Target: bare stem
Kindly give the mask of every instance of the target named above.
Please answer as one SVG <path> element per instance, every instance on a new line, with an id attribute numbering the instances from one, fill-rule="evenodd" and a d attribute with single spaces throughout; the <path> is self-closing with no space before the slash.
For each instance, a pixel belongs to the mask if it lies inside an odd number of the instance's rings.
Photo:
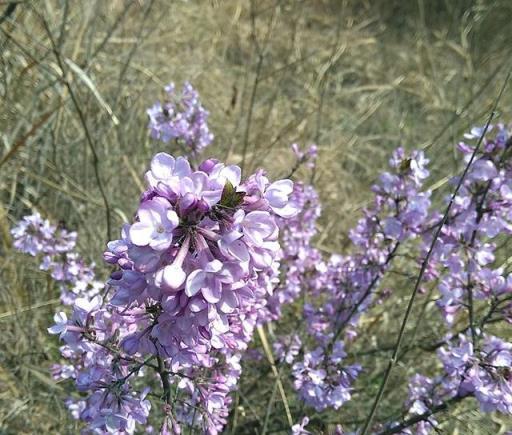
<path id="1" fill-rule="evenodd" d="M 169 378 L 169 372 L 165 369 L 165 365 L 163 360 L 161 356 L 157 356 L 158 369 L 157 371 L 161 379 L 163 387 L 164 393 L 164 398 L 165 402 L 169 405 L 171 404 L 171 388 Z"/>
<path id="2" fill-rule="evenodd" d="M 336 341 L 342 332 L 353 316 L 359 309 L 359 308 L 368 297 L 375 286 L 382 278 L 384 269 L 386 268 L 395 256 L 397 251 L 400 244 L 398 241 L 393 248 L 389 253 L 381 269 L 376 275 L 370 283 L 362 296 L 352 307 L 345 320 L 341 324 L 338 328 L 330 343 L 331 347 Z M 343 307 L 340 307 L 337 314 L 337 321 L 340 315 L 343 310 Z"/>
<path id="3" fill-rule="evenodd" d="M 441 403 L 433 407 L 424 413 L 414 416 L 391 428 L 384 430 L 377 435 L 389 435 L 402 432 L 403 430 L 423 421 L 427 421 L 431 416 L 435 414 L 446 410 L 452 405 L 470 396 L 460 396 L 458 395 Z"/>
<path id="4" fill-rule="evenodd" d="M 259 81 L 261 71 L 263 63 L 264 58 L 263 54 L 259 53 L 258 56 L 258 63 L 257 63 L 255 76 L 251 93 L 249 105 L 249 109 L 247 115 L 246 126 L 244 134 L 243 146 L 241 167 L 243 172 L 245 168 L 247 151 L 248 149 L 253 112 Z"/>
<path id="5" fill-rule="evenodd" d="M 61 80 L 62 80 L 68 91 L 83 128 L 87 142 L 92 154 L 93 160 L 93 166 L 98 188 L 102 197 L 105 208 L 106 218 L 107 232 L 106 236 L 107 240 L 111 240 L 111 208 L 107 196 L 106 191 L 100 176 L 99 163 L 100 161 L 88 126 L 83 112 L 74 91 L 66 77 L 67 71 L 62 60 L 61 54 L 57 46 L 47 22 L 44 17 L 40 15 L 42 22 L 52 46 L 53 51 L 62 74 Z"/>

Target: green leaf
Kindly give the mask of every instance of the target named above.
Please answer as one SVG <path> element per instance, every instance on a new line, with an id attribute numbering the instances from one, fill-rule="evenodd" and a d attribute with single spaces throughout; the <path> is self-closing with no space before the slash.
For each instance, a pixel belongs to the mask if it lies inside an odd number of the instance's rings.
<path id="1" fill-rule="evenodd" d="M 235 208 L 240 205 L 243 201 L 245 194 L 244 192 L 237 192 L 235 188 L 230 181 L 226 181 L 221 197 L 220 204 L 222 207 L 231 208 Z"/>

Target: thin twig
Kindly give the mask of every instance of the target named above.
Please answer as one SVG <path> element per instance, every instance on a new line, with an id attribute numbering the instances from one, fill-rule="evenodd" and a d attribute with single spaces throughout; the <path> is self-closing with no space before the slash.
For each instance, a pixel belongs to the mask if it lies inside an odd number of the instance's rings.
<path id="1" fill-rule="evenodd" d="M 253 112 L 257 90 L 259 82 L 259 78 L 261 71 L 264 57 L 260 52 L 258 55 L 258 64 L 257 62 L 255 77 L 253 83 L 249 104 L 249 108 L 247 114 L 246 126 L 244 134 L 243 146 L 241 167 L 242 171 L 245 171 L 246 157 L 249 141 Z"/>
<path id="2" fill-rule="evenodd" d="M 99 157 L 98 155 L 83 112 L 73 89 L 67 79 L 67 75 L 65 66 L 50 29 L 46 21 L 43 16 L 39 15 L 51 43 L 53 51 L 60 69 L 62 72 L 62 79 L 67 89 L 77 112 L 85 134 L 87 142 L 91 151 L 93 159 L 93 165 L 96 181 L 105 206 L 107 232 L 106 234 L 107 240 L 111 240 L 111 209 L 105 189 L 100 175 L 99 164 Z"/>
<path id="3" fill-rule="evenodd" d="M 56 106 L 47 112 L 44 113 L 32 126 L 29 131 L 17 140 L 5 154 L 0 159 L 0 168 L 11 158 L 15 155 L 18 150 L 19 149 L 26 144 L 28 139 L 35 134 L 62 105 L 64 103 L 60 102 Z"/>
<path id="4" fill-rule="evenodd" d="M 9 311 L 2 313 L 0 313 L 0 320 L 17 315 L 21 313 L 31 311 L 35 309 L 41 308 L 60 303 L 60 299 L 56 298 L 57 299 L 53 299 L 38 303 L 32 305 Z"/>
<path id="5" fill-rule="evenodd" d="M 277 369 L 268 340 L 267 340 L 265 332 L 262 326 L 257 326 L 257 330 L 260 338 L 262 342 L 265 353 L 269 362 L 271 366 L 272 371 L 276 379 L 276 383 L 284 406 L 285 407 L 285 411 L 289 426 L 292 427 L 293 421 L 290 410 L 284 387 L 281 380 L 281 372 Z"/>
<path id="6" fill-rule="evenodd" d="M 436 144 L 436 143 L 461 115 L 469 109 L 477 99 L 477 98 L 481 96 L 497 75 L 506 63 L 505 61 L 498 65 L 485 81 L 475 94 L 472 95 L 464 105 L 463 107 L 457 110 L 450 119 L 441 129 L 431 141 L 423 146 L 422 149 L 427 149 Z"/>
<path id="7" fill-rule="evenodd" d="M 452 405 L 459 402 L 469 396 L 460 396 L 458 395 L 441 403 L 435 406 L 424 413 L 412 417 L 397 425 L 383 431 L 377 435 L 389 435 L 402 432 L 403 430 L 412 426 L 422 421 L 426 421 L 433 415 L 440 412 L 448 409 Z"/>
<path id="8" fill-rule="evenodd" d="M 164 392 L 164 396 L 165 402 L 169 405 L 171 405 L 171 390 L 169 378 L 169 372 L 165 369 L 165 365 L 163 360 L 161 356 L 157 356 L 158 369 L 158 373 L 161 379 L 163 387 Z"/>
<path id="9" fill-rule="evenodd" d="M 145 10 L 141 22 L 139 30 L 136 36 L 137 43 L 133 45 L 121 69 L 118 79 L 118 83 L 116 91 L 116 98 L 114 102 L 113 106 L 116 107 L 122 96 L 121 90 L 124 83 L 124 78 L 132 59 L 144 38 L 142 36 L 144 29 L 144 25 L 149 15 L 154 3 L 154 0 L 151 0 Z M 152 33 L 157 28 L 156 23 L 148 30 L 148 34 Z M 164 13 L 160 16 L 163 17 Z"/>
<path id="10" fill-rule="evenodd" d="M 272 409 L 272 404 L 274 403 L 276 394 L 277 394 L 278 389 L 278 385 L 277 381 L 276 381 L 273 386 L 272 392 L 268 402 L 267 405 L 266 410 L 263 427 L 261 433 L 261 435 L 266 435 L 269 421 Z"/>
<path id="11" fill-rule="evenodd" d="M 8 4 L 5 10 L 1 16 L 0 17 L 0 24 L 2 24 L 2 22 L 8 19 L 14 12 L 19 2 L 13 1 Z"/>
<path id="12" fill-rule="evenodd" d="M 87 64 L 87 70 L 91 66 L 92 62 L 96 57 L 103 49 L 117 28 L 123 20 L 133 4 L 134 4 L 134 0 L 129 0 L 123 10 L 118 16 L 112 26 L 106 34 L 103 39 L 94 51 L 90 57 L 89 56 L 86 62 Z"/>

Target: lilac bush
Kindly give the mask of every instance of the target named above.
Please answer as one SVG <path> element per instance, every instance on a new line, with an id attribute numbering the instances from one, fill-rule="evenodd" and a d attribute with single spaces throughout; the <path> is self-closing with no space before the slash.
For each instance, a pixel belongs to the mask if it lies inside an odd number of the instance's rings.
<path id="1" fill-rule="evenodd" d="M 289 196 L 298 211 L 293 217 L 277 219 L 281 230 L 282 249 L 281 256 L 281 268 L 283 277 L 270 299 L 269 307 L 271 311 L 270 317 L 275 320 L 279 319 L 282 313 L 282 307 L 293 302 L 301 295 L 302 289 L 306 287 L 306 280 L 309 275 L 312 280 L 318 278 L 318 271 L 323 271 L 323 260 L 321 252 L 313 246 L 312 242 L 317 232 L 316 225 L 321 213 L 321 208 L 318 193 L 312 185 L 301 182 L 295 182 Z M 316 146 L 311 146 L 307 151 L 302 152 L 295 143 L 292 148 L 296 156 L 296 167 L 303 164 L 313 169 L 315 164 L 316 156 Z"/>
<path id="2" fill-rule="evenodd" d="M 279 374 L 296 393 L 293 400 L 294 422 L 285 429 L 294 434 L 307 434 L 326 429 L 315 416 L 331 415 L 353 399 L 358 384 L 370 368 L 356 358 L 357 342 L 366 336 L 360 322 L 373 308 L 400 294 L 397 288 L 388 289 L 385 279 L 393 267 L 417 267 L 425 257 L 439 228 L 424 278 L 435 299 L 444 334 L 434 345 L 412 344 L 423 352 L 437 356 L 429 374 L 417 373 L 410 379 L 402 413 L 373 424 L 372 433 L 426 434 L 441 430 L 439 412 L 472 396 L 482 411 L 512 414 L 512 346 L 503 335 L 503 322 L 512 323 L 512 280 L 505 248 L 512 229 L 512 142 L 509 130 L 502 124 L 489 128 L 446 218 L 434 206 L 433 194 L 426 186 L 429 161 L 422 151 L 394 150 L 389 165 L 372 188 L 373 197 L 350 233 L 348 252 L 327 254 L 314 244 L 321 212 L 320 196 L 312 182 L 290 180 L 301 168 L 315 172 L 317 145 L 304 149 L 291 145 L 296 160 L 288 178 L 272 182 L 263 169 L 243 179 L 240 167 L 209 158 L 196 165 L 199 155 L 213 140 L 207 124 L 208 113 L 202 106 L 196 91 L 187 83 L 179 95 L 172 84 L 166 87 L 167 99 L 148 110 L 151 136 L 166 145 L 173 139 L 186 153 L 180 158 L 161 151 L 152 157 L 134 220 L 122 226 L 119 239 L 108 242 L 103 260 L 114 269 L 106 283 L 76 250 L 77 233 L 52 225 L 37 213 L 22 219 L 12 230 L 15 249 L 38 258 L 41 268 L 58 284 L 62 303 L 71 309 L 57 312 L 49 332 L 60 337 L 62 361 L 50 369 L 55 380 L 73 380 L 77 392 L 65 401 L 72 415 L 85 423 L 84 433 L 132 433 L 139 431 L 179 434 L 188 429 L 211 434 L 221 433 L 230 420 L 245 361 L 258 361 L 249 350 L 255 329 L 269 323 L 275 332 L 273 350 Z M 468 163 L 483 129 L 473 129 L 456 148 Z M 348 433 L 337 422 L 334 434 Z M 298 318 L 289 320 L 290 314 L 299 312 Z"/>

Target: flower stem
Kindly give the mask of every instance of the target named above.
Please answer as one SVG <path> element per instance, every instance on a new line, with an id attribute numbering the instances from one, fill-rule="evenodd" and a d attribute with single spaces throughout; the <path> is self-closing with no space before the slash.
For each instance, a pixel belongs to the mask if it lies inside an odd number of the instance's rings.
<path id="1" fill-rule="evenodd" d="M 165 365 L 162 357 L 159 355 L 157 356 L 158 370 L 157 370 L 162 382 L 164 393 L 164 399 L 167 405 L 171 405 L 171 388 L 169 380 L 169 372 L 165 369 Z"/>

